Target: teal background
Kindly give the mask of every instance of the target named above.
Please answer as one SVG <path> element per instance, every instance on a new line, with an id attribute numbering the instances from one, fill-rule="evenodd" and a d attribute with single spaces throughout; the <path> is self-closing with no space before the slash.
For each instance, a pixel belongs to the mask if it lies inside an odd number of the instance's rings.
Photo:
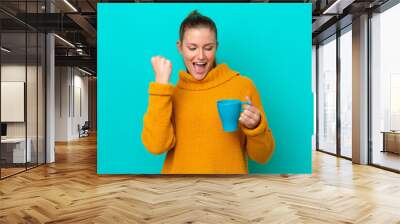
<path id="1" fill-rule="evenodd" d="M 311 39 L 311 4 L 262 3 L 106 3 L 98 3 L 98 139 L 97 170 L 99 174 L 160 174 L 165 155 L 153 155 L 146 150 L 141 141 L 141 132 L 148 99 L 148 84 L 155 79 L 149 59 L 155 55 L 163 55 L 173 62 L 172 82 L 176 84 L 179 70 L 184 69 L 183 61 L 176 48 L 180 23 L 192 10 L 197 9 L 203 14 L 213 19 L 217 25 L 219 46 L 217 57 L 217 63 L 227 63 L 231 68 L 252 79 L 260 93 L 265 111 L 276 142 L 276 147 L 273 156 L 267 164 L 259 164 L 249 161 L 250 173 L 289 174 L 311 173 L 311 161 L 313 122 L 313 99 L 311 85 L 311 54 L 312 50 Z"/>

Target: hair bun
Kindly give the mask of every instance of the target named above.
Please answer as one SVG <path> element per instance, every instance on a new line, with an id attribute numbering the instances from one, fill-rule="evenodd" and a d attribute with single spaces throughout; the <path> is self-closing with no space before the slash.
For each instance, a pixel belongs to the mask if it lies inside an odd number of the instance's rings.
<path id="1" fill-rule="evenodd" d="M 186 17 L 199 16 L 201 15 L 197 9 L 195 10 L 194 10 Z"/>
<path id="2" fill-rule="evenodd" d="M 216 40 L 217 38 L 217 29 L 215 24 L 213 20 L 210 18 L 199 13 L 200 12 L 196 9 L 192 11 L 187 15 L 187 16 L 182 22 L 180 26 L 179 32 L 180 40 L 181 42 L 183 39 L 183 37 L 186 30 L 191 28 L 204 27 L 210 28 L 211 30 L 215 32 Z"/>

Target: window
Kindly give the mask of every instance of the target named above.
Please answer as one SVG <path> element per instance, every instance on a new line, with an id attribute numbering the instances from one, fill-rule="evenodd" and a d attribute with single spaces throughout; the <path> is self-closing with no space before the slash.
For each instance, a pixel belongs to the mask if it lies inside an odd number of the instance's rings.
<path id="1" fill-rule="evenodd" d="M 340 130 L 340 139 L 341 144 L 340 151 L 341 156 L 352 158 L 352 36 L 351 25 L 342 31 L 340 38 L 340 123 L 341 121 Z"/>
<path id="2" fill-rule="evenodd" d="M 371 77 L 371 118 L 372 156 L 371 154 L 373 164 L 397 170 L 400 170 L 400 132 L 393 132 L 400 129 L 400 65 L 399 61 L 400 55 L 400 34 L 398 31 L 398 23 L 400 20 L 400 4 L 399 4 L 379 14 L 375 14 L 371 19 L 371 53 L 372 66 Z"/>
<path id="3" fill-rule="evenodd" d="M 318 149 L 321 150 L 332 153 L 336 153 L 336 36 L 334 35 L 325 42 L 318 46 L 318 52 L 318 115 Z"/>

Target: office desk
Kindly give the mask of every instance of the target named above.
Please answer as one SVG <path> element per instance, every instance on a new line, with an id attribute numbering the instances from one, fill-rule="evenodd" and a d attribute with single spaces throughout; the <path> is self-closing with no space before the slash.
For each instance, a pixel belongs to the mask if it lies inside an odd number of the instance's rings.
<path id="1" fill-rule="evenodd" d="M 1 139 L 1 159 L 5 160 L 6 163 L 20 163 L 31 162 L 31 148 L 32 142 L 30 138 L 27 138 L 27 143 L 26 152 L 25 149 L 25 138 L 7 138 L 5 139 Z"/>
<path id="2" fill-rule="evenodd" d="M 390 152 L 400 154 L 400 131 L 384 131 L 380 133 L 383 133 L 383 151 L 381 152 Z"/>

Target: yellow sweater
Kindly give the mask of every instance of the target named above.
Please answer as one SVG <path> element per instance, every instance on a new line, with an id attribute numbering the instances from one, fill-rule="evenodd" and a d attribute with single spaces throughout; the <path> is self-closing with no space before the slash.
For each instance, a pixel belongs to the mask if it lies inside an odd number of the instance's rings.
<path id="1" fill-rule="evenodd" d="M 198 81 L 185 71 L 179 71 L 180 79 L 176 87 L 170 84 L 150 83 L 149 92 L 150 96 L 147 111 L 144 117 L 144 125 L 142 133 L 142 141 L 146 148 L 153 154 L 160 154 L 167 152 L 162 171 L 163 174 L 244 174 L 248 173 L 247 156 L 260 163 L 264 163 L 271 157 L 274 147 L 274 141 L 271 131 L 268 127 L 266 116 L 263 110 L 259 94 L 251 80 L 230 69 L 226 64 L 220 64 L 209 72 L 204 80 Z M 261 123 L 254 129 L 248 129 L 240 124 L 237 132 L 224 132 L 220 121 L 216 102 L 221 99 L 236 99 L 245 100 L 245 96 L 250 96 L 253 105 L 261 111 Z"/>

